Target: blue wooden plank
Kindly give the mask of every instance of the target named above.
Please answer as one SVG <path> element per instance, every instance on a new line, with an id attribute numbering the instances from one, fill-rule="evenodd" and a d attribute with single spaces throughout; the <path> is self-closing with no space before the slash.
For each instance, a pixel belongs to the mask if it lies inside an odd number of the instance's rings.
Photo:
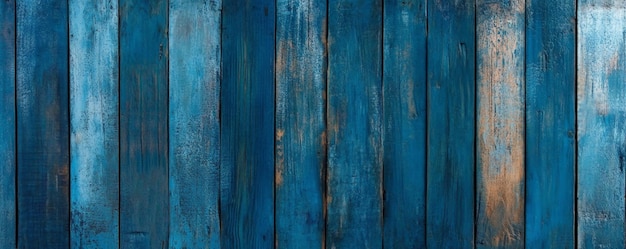
<path id="1" fill-rule="evenodd" d="M 426 101 L 426 7 L 426 0 L 412 0 L 404 1 L 386 0 L 384 4 L 383 66 L 384 70 L 383 86 L 384 132 L 384 212 L 383 217 L 384 225 L 384 248 L 424 248 L 426 244 Z"/>
<path id="2" fill-rule="evenodd" d="M 205 1 L 171 0 L 169 12 L 169 52 L 170 56 L 169 69 L 169 168 L 170 218 L 169 244 L 171 248 L 220 248 L 219 197 L 219 110 L 220 78 L 220 18 L 221 1 Z"/>
<path id="3" fill-rule="evenodd" d="M 221 242 L 223 248 L 272 248 L 274 244 L 274 93 L 274 76 L 275 0 L 230 0 L 223 3 L 222 16 L 222 41 L 223 75 L 221 89 L 221 184 L 220 211 L 221 217 Z"/>
<path id="4" fill-rule="evenodd" d="M 525 203 L 526 248 L 574 248 L 574 237 L 575 143 L 575 28 L 575 0 L 526 0 L 526 196 Z"/>
<path id="5" fill-rule="evenodd" d="M 277 49 L 276 68 L 276 175 L 276 248 L 323 248 L 325 228 L 324 205 L 326 150 L 326 111 L 326 2 L 315 0 L 277 0 L 276 45 Z"/>
<path id="6" fill-rule="evenodd" d="M 71 156 L 70 160 L 71 212 L 71 247 L 76 248 L 117 248 L 119 239 L 119 190 L 118 186 L 119 174 L 118 91 L 118 10 L 116 1 L 91 1 L 69 0 L 70 62 L 70 140 Z"/>
<path id="7" fill-rule="evenodd" d="M 168 77 L 167 0 L 121 0 L 119 4 L 120 32 L 120 190 L 120 242 L 122 248 L 168 248 L 169 207 L 168 185 Z"/>
<path id="8" fill-rule="evenodd" d="M 0 247 L 5 248 L 16 248 L 16 187 L 15 177 L 16 169 L 16 154 L 15 97 L 15 6 L 15 0 L 0 1 L 0 163 L 0 225 Z"/>
<path id="9" fill-rule="evenodd" d="M 17 179 L 18 209 L 18 248 L 69 248 L 69 130 L 68 87 L 69 83 L 68 56 L 68 16 L 66 0 L 43 0 L 41 1 L 17 1 L 17 106 L 17 153 L 18 175 Z"/>
<path id="10" fill-rule="evenodd" d="M 476 190 L 477 194 L 476 247 L 481 248 L 522 248 L 524 244 L 524 161 L 525 152 L 524 139 L 525 91 L 524 87 L 525 29 L 525 7 L 524 0 L 479 0 L 476 5 L 477 89 L 477 141 Z"/>
<path id="11" fill-rule="evenodd" d="M 326 245 L 331 248 L 382 248 L 382 162 L 382 45 L 382 0 L 330 0 L 328 8 L 329 27 L 328 48 L 328 111 L 327 116 L 328 132 L 327 205 L 327 220 Z"/>
<path id="12" fill-rule="evenodd" d="M 428 70 L 428 131 L 427 222 L 428 248 L 472 248 L 474 244 L 474 181 L 475 141 L 474 137 L 475 125 L 475 15 L 474 1 L 438 1 L 429 5 Z"/>
<path id="13" fill-rule="evenodd" d="M 583 248 L 626 248 L 625 233 L 625 184 L 624 167 L 626 163 L 626 85 L 626 20 L 626 2 L 619 0 L 580 0 L 578 4 L 577 23 L 578 40 L 577 49 L 577 68 L 578 72 L 577 85 L 577 99 L 578 145 L 577 156 L 578 168 L 577 219 L 578 247 Z"/>

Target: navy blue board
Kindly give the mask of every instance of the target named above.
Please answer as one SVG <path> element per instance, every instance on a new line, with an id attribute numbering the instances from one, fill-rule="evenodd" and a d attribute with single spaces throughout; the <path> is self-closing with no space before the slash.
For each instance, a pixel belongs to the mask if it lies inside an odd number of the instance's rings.
<path id="1" fill-rule="evenodd" d="M 384 247 L 389 248 L 424 248 L 426 244 L 426 113 L 426 12 L 426 0 L 413 0 L 403 1 L 389 0 L 384 2 L 384 34 L 383 63 L 384 73 L 383 84 L 384 166 Z"/>
<path id="2" fill-rule="evenodd" d="M 525 244 L 526 248 L 574 248 L 575 242 L 574 236 L 575 156 L 575 81 L 576 77 L 575 64 L 575 0 L 526 0 L 526 176 L 525 221 L 526 231 Z"/>
<path id="3" fill-rule="evenodd" d="M 16 160 L 15 89 L 15 1 L 0 1 L 0 225 L 0 248 L 16 248 L 16 190 L 15 186 Z"/>
<path id="4" fill-rule="evenodd" d="M 120 32 L 119 42 L 120 58 L 120 248 L 168 248 L 169 202 L 168 181 L 168 77 L 167 0 L 121 0 L 119 4 Z"/>
<path id="5" fill-rule="evenodd" d="M 324 243 L 325 223 L 325 207 L 324 203 L 326 150 L 326 25 L 326 2 L 317 0 L 278 0 L 277 5 L 277 24 L 276 45 L 277 49 L 276 68 L 276 174 L 275 178 L 276 190 L 276 248 L 322 248 Z"/>
<path id="6" fill-rule="evenodd" d="M 474 200 L 475 152 L 474 145 L 475 117 L 474 113 L 475 109 L 475 1 L 438 1 L 429 4 L 428 69 L 428 159 L 427 228 L 428 248 L 472 248 L 474 244 Z"/>
<path id="7" fill-rule="evenodd" d="M 328 8 L 329 27 L 328 48 L 328 110 L 327 117 L 328 145 L 326 246 L 330 248 L 381 248 L 383 239 L 382 216 L 383 169 L 382 126 L 382 0 L 330 0 Z"/>
<path id="8" fill-rule="evenodd" d="M 169 6 L 169 126 L 169 161 L 170 221 L 169 242 L 170 248 L 220 248 L 219 197 L 219 131 L 220 55 L 220 15 L 221 1 L 205 1 L 171 0 Z"/>
<path id="9" fill-rule="evenodd" d="M 17 233 L 18 248 L 69 248 L 69 105 L 68 30 L 68 6 L 66 0 L 44 0 L 42 1 L 17 1 L 17 8 L 17 132 L 17 161 L 18 229 Z"/>
<path id="10" fill-rule="evenodd" d="M 71 247 L 76 248 L 117 248 L 119 240 L 119 190 L 118 181 L 119 177 L 118 78 L 118 14 L 117 1 L 93 1 L 69 0 L 70 58 L 70 138 L 71 156 L 70 160 L 71 212 Z"/>
<path id="11" fill-rule="evenodd" d="M 223 75 L 221 89 L 221 147 L 220 192 L 221 238 L 222 248 L 272 248 L 274 244 L 274 114 L 275 97 L 274 72 L 275 4 L 274 0 L 230 0 L 224 2 L 222 9 L 222 69 Z"/>

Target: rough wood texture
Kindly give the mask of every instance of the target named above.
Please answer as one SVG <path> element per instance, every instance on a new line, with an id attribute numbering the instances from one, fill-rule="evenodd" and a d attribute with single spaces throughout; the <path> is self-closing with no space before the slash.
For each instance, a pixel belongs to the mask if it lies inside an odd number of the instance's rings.
<path id="1" fill-rule="evenodd" d="M 231 0 L 223 2 L 222 22 L 223 79 L 221 89 L 221 191 L 221 240 L 223 248 L 270 248 L 274 246 L 274 103 L 274 72 L 275 0 Z"/>
<path id="2" fill-rule="evenodd" d="M 69 139 L 68 86 L 69 80 L 68 71 L 68 16 L 66 0 L 43 0 L 41 1 L 17 1 L 17 115 L 18 175 L 17 179 L 18 201 L 18 248 L 69 248 Z"/>
<path id="3" fill-rule="evenodd" d="M 119 174 L 118 79 L 119 74 L 118 61 L 118 10 L 116 1 L 93 1 L 69 0 L 70 60 L 70 140 L 71 156 L 70 160 L 71 212 L 71 247 L 76 248 L 117 248 L 119 240 Z"/>
<path id="4" fill-rule="evenodd" d="M 475 127 L 475 22 L 474 1 L 452 1 L 438 0 L 429 4 L 428 69 L 428 167 L 427 204 L 428 216 L 427 235 L 429 248 L 472 248 L 474 244 L 474 213 L 475 139 L 474 135 Z"/>
<path id="5" fill-rule="evenodd" d="M 221 61 L 220 44 L 220 17 L 221 1 L 204 1 L 170 0 L 169 21 L 169 49 L 170 53 L 169 70 L 169 138 L 170 234 L 170 248 L 220 248 L 219 199 L 219 134 L 220 130 L 219 121 L 220 65 Z"/>
<path id="6" fill-rule="evenodd" d="M 322 248 L 324 243 L 325 223 L 325 205 L 324 201 L 326 153 L 326 34 L 326 2 L 315 0 L 278 0 L 277 5 L 277 23 L 276 44 L 277 48 L 276 69 L 276 177 L 276 248 Z"/>
<path id="7" fill-rule="evenodd" d="M 625 184 L 624 167 L 626 163 L 626 87 L 626 20 L 626 2 L 618 0 L 580 0 L 578 7 L 578 43 L 577 48 L 578 66 L 577 94 L 578 102 L 577 118 L 578 124 L 578 214 L 578 247 L 583 248 L 625 248 Z"/>
<path id="8" fill-rule="evenodd" d="M 328 105 L 327 122 L 329 154 L 327 174 L 327 221 L 326 246 L 333 248 L 382 248 L 382 240 L 382 126 L 382 18 L 382 0 L 330 0 L 329 5 L 329 28 L 328 49 L 329 53 L 328 90 Z"/>
<path id="9" fill-rule="evenodd" d="M 574 248 L 575 241 L 574 236 L 575 156 L 575 25 L 575 0 L 526 0 L 526 200 L 526 212 L 525 223 L 526 228 L 525 247 L 530 248 Z"/>
<path id="10" fill-rule="evenodd" d="M 120 159 L 120 223 L 120 242 L 124 248 L 168 248 L 169 202 L 168 181 L 168 77 L 167 0 L 120 0 L 120 7 Z"/>
<path id="11" fill-rule="evenodd" d="M 524 0 L 478 0 L 477 5 L 477 25 L 476 29 L 477 43 L 477 85 L 478 89 L 477 104 L 477 189 L 476 212 L 477 216 L 476 241 L 478 248 L 520 248 L 524 246 L 524 125 L 524 55 L 525 8 Z"/>

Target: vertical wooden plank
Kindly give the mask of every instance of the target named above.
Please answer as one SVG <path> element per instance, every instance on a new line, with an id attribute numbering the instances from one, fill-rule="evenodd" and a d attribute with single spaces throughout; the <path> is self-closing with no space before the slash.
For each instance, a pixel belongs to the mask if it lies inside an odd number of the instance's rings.
<path id="1" fill-rule="evenodd" d="M 120 238 L 121 248 L 168 248 L 169 203 L 168 192 L 168 116 L 168 79 L 167 0 L 144 1 L 140 0 L 120 0 L 120 7 L 120 149 L 120 227 L 121 231 Z"/>
<path id="2" fill-rule="evenodd" d="M 69 138 L 68 87 L 69 83 L 68 56 L 68 16 L 66 0 L 45 0 L 43 1 L 17 1 L 17 10 L 17 137 L 18 153 L 17 157 L 18 169 L 17 189 L 18 199 L 18 248 L 69 248 Z"/>
<path id="3" fill-rule="evenodd" d="M 477 212 L 476 242 L 478 248 L 520 248 L 524 246 L 524 107 L 524 55 L 525 7 L 524 0 L 477 0 L 477 14 L 477 85 L 478 89 L 477 104 Z"/>
<path id="4" fill-rule="evenodd" d="M 329 29 L 328 48 L 329 52 L 328 91 L 328 111 L 327 115 L 329 151 L 327 185 L 327 222 L 326 243 L 329 248 L 382 248 L 382 242 L 382 127 L 382 85 L 382 0 L 329 0 Z"/>
<path id="5" fill-rule="evenodd" d="M 220 49 L 220 19 L 221 1 L 205 1 L 171 0 L 169 14 L 169 49 L 170 53 L 169 74 L 169 181 L 170 195 L 170 226 L 169 239 L 171 248 L 220 248 L 219 205 L 219 90 L 221 54 Z"/>
<path id="6" fill-rule="evenodd" d="M 326 153 L 326 44 L 326 1 L 308 0 L 277 0 L 276 45 L 277 49 L 276 68 L 276 171 L 276 245 L 280 248 L 322 248 L 324 243 L 325 223 L 325 206 L 324 202 Z"/>
<path id="7" fill-rule="evenodd" d="M 15 97 L 15 6 L 15 2 L 14 0 L 0 2 L 0 163 L 0 225 L 0 247 L 5 248 L 16 248 L 16 187 L 15 177 L 16 169 L 16 154 Z"/>
<path id="8" fill-rule="evenodd" d="M 69 0 L 70 62 L 70 138 L 71 156 L 70 160 L 71 212 L 71 247 L 76 248 L 117 248 L 119 240 L 119 145 L 118 112 L 118 14 L 117 1 L 91 1 Z"/>
<path id="9" fill-rule="evenodd" d="M 579 0 L 578 5 L 578 14 L 577 30 L 578 34 L 577 57 L 578 83 L 577 87 L 578 157 L 578 214 L 578 247 L 583 248 L 625 248 L 625 184 L 624 167 L 626 163 L 626 87 L 624 83 L 626 79 L 626 2 L 618 0 Z"/>
<path id="10" fill-rule="evenodd" d="M 575 16 L 575 0 L 526 0 L 526 156 L 526 218 L 526 248 L 573 248 L 575 241 L 574 237 L 575 143 Z"/>
<path id="11" fill-rule="evenodd" d="M 427 235 L 429 248 L 472 248 L 474 244 L 474 209 L 475 143 L 475 38 L 475 2 L 467 0 L 461 1 L 437 1 L 429 4 L 428 71 L 428 108 L 428 152 Z"/>
<path id="12" fill-rule="evenodd" d="M 274 94 L 274 68 L 275 0 L 230 0 L 223 3 L 222 43 L 223 73 L 221 99 L 221 200 L 221 243 L 224 248 L 272 248 L 274 244 Z"/>
<path id="13" fill-rule="evenodd" d="M 411 0 L 407 1 L 385 0 L 384 5 L 383 65 L 384 75 L 383 81 L 384 145 L 384 212 L 383 217 L 384 225 L 384 248 L 424 248 L 426 244 L 425 228 L 426 190 L 426 47 L 426 0 Z"/>

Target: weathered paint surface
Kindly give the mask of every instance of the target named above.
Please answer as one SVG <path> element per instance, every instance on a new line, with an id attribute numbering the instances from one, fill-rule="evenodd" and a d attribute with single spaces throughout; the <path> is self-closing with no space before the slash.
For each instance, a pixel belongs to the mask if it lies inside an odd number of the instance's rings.
<path id="1" fill-rule="evenodd" d="M 169 160 L 170 222 L 169 243 L 171 248 L 220 248 L 219 197 L 219 130 L 219 117 L 220 67 L 221 60 L 220 45 L 220 17 L 221 1 L 204 1 L 170 0 L 169 21 L 169 49 L 170 53 L 169 68 Z"/>
<path id="2" fill-rule="evenodd" d="M 328 145 L 326 246 L 332 248 L 382 248 L 382 166 L 383 162 L 382 151 L 382 17 L 382 0 L 330 0 L 329 4 L 328 71 L 328 110 L 327 117 Z"/>
<path id="3" fill-rule="evenodd" d="M 578 224 L 578 247 L 583 248 L 625 248 L 625 182 L 624 167 L 626 163 L 626 95 L 626 31 L 626 2 L 622 1 L 579 0 L 578 9 L 578 41 L 577 48 L 578 66 L 577 104 L 578 138 L 578 208 L 577 212 Z"/>
<path id="4" fill-rule="evenodd" d="M 120 24 L 120 143 L 120 242 L 124 248 L 168 248 L 169 203 L 168 182 L 168 64 L 167 13 L 168 1 L 164 0 L 145 1 L 141 0 L 122 0 L 119 2 Z"/>
<path id="5" fill-rule="evenodd" d="M 574 248 L 575 241 L 574 236 L 575 154 L 575 28 L 575 0 L 526 0 L 526 154 L 526 176 L 525 223 L 526 228 L 525 247 L 530 248 Z"/>
<path id="6" fill-rule="evenodd" d="M 17 158 L 18 230 L 17 239 L 19 248 L 69 248 L 69 139 L 68 86 L 69 82 L 68 67 L 68 13 L 66 0 L 43 0 L 41 1 L 17 1 L 17 90 Z"/>
<path id="7" fill-rule="evenodd" d="M 474 1 L 453 1 L 437 0 L 429 4 L 428 69 L 428 163 L 427 224 L 428 248 L 472 248 L 474 244 L 474 212 L 475 140 L 474 136 L 475 126 L 475 22 Z"/>
<path id="8" fill-rule="evenodd" d="M 119 173 L 118 78 L 119 74 L 118 63 L 118 15 L 117 1 L 91 1 L 69 0 L 70 62 L 70 156 L 71 215 L 70 234 L 72 248 L 117 248 L 119 239 Z"/>
<path id="9" fill-rule="evenodd" d="M 524 57 L 525 5 L 523 0 L 501 0 L 497 1 L 479 0 L 476 7 L 477 67 L 477 132 L 476 136 L 477 156 L 476 243 L 478 248 L 520 248 L 524 246 L 524 125 Z"/>
<path id="10" fill-rule="evenodd" d="M 275 136 L 276 150 L 275 178 L 276 190 L 276 248 L 323 248 L 325 229 L 325 202 L 326 125 L 326 2 L 314 0 L 278 0 L 277 7 L 276 46 L 277 50 L 276 67 L 276 132 Z"/>
<path id="11" fill-rule="evenodd" d="M 270 248 L 274 246 L 274 115 L 275 96 L 274 73 L 275 4 L 274 0 L 231 0 L 223 2 L 222 16 L 222 47 L 223 57 L 222 68 L 223 76 L 221 88 L 221 157 L 220 188 L 221 242 L 223 248 Z"/>
<path id="12" fill-rule="evenodd" d="M 15 10 L 16 4 L 14 0 L 8 1 L 0 1 L 0 225 L 0 248 L 16 248 L 16 184 L 15 180 L 16 168 L 16 153 L 15 97 Z"/>
<path id="13" fill-rule="evenodd" d="M 384 244 L 385 248 L 423 248 L 426 244 L 426 212 L 426 184 L 425 180 L 426 166 L 426 9 L 426 0 L 394 1 L 384 1 L 384 42 L 383 53 L 384 63 L 383 94 L 384 156 L 383 160 L 384 168 Z"/>

